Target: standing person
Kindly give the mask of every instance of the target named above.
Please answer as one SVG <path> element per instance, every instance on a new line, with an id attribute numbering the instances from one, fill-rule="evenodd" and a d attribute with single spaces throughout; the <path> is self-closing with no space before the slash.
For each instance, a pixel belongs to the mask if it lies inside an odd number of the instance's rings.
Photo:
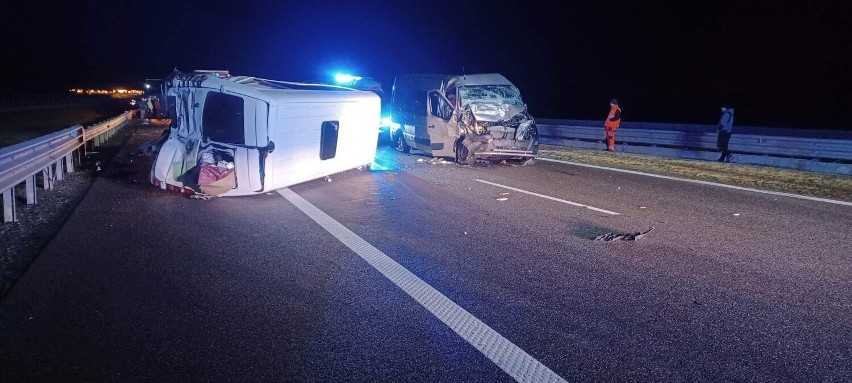
<path id="1" fill-rule="evenodd" d="M 148 97 L 146 104 L 148 111 L 151 115 L 152 118 L 155 118 L 155 116 L 153 116 L 153 112 L 154 108 L 152 98 L 154 97 L 152 96 L 150 97 Z"/>
<path id="2" fill-rule="evenodd" d="M 155 118 L 159 119 L 160 117 L 161 112 L 160 105 L 160 101 L 158 97 L 154 98 L 153 107 L 153 112 L 154 118 Z"/>
<path id="3" fill-rule="evenodd" d="M 147 117 L 147 103 L 145 98 L 141 97 L 138 103 L 138 105 L 140 113 L 140 120 L 141 120 L 143 125 L 144 125 L 148 124 Z"/>
<path id="4" fill-rule="evenodd" d="M 729 143 L 732 133 L 732 129 L 734 118 L 734 110 L 730 105 L 726 105 L 721 108 L 722 114 L 719 121 L 717 131 L 718 129 L 717 146 L 721 153 L 721 157 L 717 160 L 720 162 L 730 162 L 731 158 L 731 155 L 729 151 Z"/>
<path id="5" fill-rule="evenodd" d="M 618 100 L 614 98 L 610 101 L 610 111 L 605 122 L 605 137 L 608 151 L 615 151 L 615 131 L 620 127 L 621 117 L 621 110 L 618 104 Z"/>

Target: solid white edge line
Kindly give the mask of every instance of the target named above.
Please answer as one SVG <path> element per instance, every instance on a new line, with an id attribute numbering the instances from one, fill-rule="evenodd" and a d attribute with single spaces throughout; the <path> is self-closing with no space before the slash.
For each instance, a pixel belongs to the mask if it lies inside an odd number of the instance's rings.
<path id="1" fill-rule="evenodd" d="M 619 213 L 606 210 L 578 203 L 541 194 L 520 189 L 496 183 L 478 179 L 473 179 L 475 181 L 499 187 L 535 196 L 559 202 L 567 204 L 574 206 L 583 207 L 591 210 L 608 214 L 613 215 L 619 215 Z"/>
<path id="2" fill-rule="evenodd" d="M 802 195 L 743 187 L 707 181 L 688 179 L 629 170 L 586 164 L 548 158 L 538 157 L 539 160 L 578 166 L 626 173 L 679 181 L 694 183 L 705 185 L 722 187 L 726 188 L 772 195 L 788 197 L 808 200 L 828 203 L 848 206 L 852 206 L 852 202 L 843 201 Z"/>
<path id="3" fill-rule="evenodd" d="M 520 382 L 567 382 L 557 374 L 497 332 L 376 248 L 290 189 L 286 188 L 276 191 L 359 256 L 465 340 L 492 361 L 505 372 Z"/>

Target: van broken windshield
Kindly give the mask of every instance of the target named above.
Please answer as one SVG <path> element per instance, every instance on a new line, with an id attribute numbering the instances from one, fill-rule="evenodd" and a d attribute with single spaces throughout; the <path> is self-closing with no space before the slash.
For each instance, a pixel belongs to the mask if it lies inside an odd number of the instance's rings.
<path id="1" fill-rule="evenodd" d="M 462 109 L 473 103 L 482 103 L 505 104 L 523 106 L 523 102 L 521 98 L 520 92 L 515 86 L 509 85 L 474 85 L 476 86 L 467 85 L 459 88 L 459 91 Z"/>

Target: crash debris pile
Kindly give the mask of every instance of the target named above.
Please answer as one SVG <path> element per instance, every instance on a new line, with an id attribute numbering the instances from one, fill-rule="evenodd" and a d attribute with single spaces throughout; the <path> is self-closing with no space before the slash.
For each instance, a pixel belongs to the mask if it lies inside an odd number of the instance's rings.
<path id="1" fill-rule="evenodd" d="M 226 192 L 236 187 L 236 179 L 234 171 L 234 163 L 221 159 L 217 159 L 212 151 L 205 151 L 200 154 L 199 163 L 199 172 L 198 183 L 199 187 L 204 194 L 216 196 Z"/>
<path id="2" fill-rule="evenodd" d="M 603 241 L 608 242 L 621 240 L 628 241 L 633 241 L 641 239 L 643 237 L 653 229 L 653 227 L 644 232 L 620 233 L 614 233 L 612 232 L 600 235 L 594 238 L 594 240 L 599 241 Z"/>

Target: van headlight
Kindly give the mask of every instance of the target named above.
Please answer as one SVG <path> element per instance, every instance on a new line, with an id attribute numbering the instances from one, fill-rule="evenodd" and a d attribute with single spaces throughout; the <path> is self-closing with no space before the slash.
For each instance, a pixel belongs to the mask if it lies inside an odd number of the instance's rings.
<path id="1" fill-rule="evenodd" d="M 519 125 L 516 131 L 516 135 L 515 139 L 519 141 L 523 141 L 528 140 L 532 138 L 532 136 L 536 135 L 536 129 L 535 125 L 534 120 L 527 120 Z"/>

